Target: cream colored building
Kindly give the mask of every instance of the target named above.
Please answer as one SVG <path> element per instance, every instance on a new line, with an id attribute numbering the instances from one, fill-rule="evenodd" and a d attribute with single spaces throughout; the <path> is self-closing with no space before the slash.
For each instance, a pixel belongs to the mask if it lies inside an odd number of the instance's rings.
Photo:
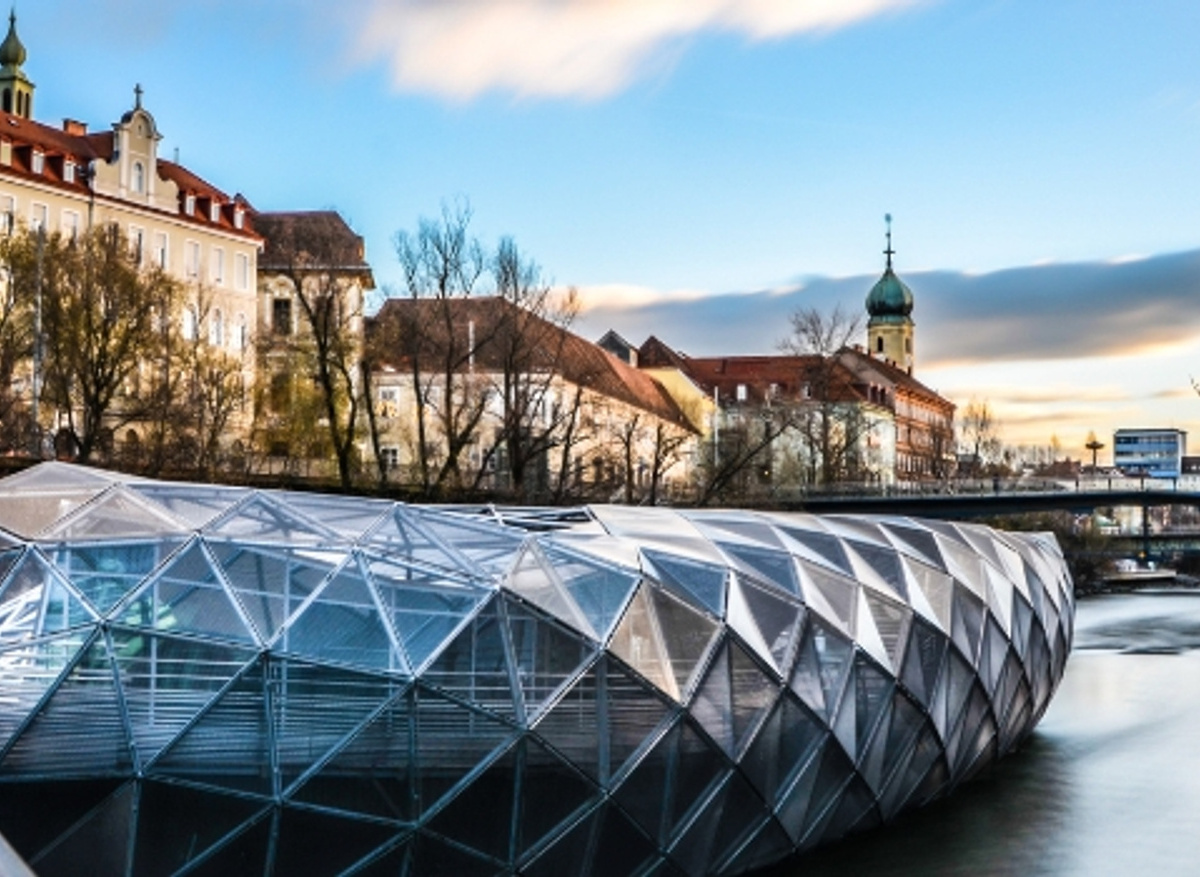
<path id="1" fill-rule="evenodd" d="M 188 169 L 158 156 L 162 136 L 154 118 L 143 105 L 141 86 L 135 88 L 134 106 L 107 130 L 91 132 L 85 123 L 66 118 L 57 128 L 34 120 L 34 87 L 22 70 L 27 54 L 16 33 L 15 16 L 10 16 L 8 35 L 0 46 L 0 220 L 7 229 L 22 226 L 72 237 L 101 224 L 114 224 L 125 234 L 143 266 L 158 265 L 185 284 L 184 310 L 177 315 L 183 339 L 200 335 L 217 348 L 243 360 L 245 376 L 252 379 L 255 361 L 251 348 L 258 326 L 256 266 L 263 241 L 251 227 L 249 203 L 240 195 L 229 196 Z"/>

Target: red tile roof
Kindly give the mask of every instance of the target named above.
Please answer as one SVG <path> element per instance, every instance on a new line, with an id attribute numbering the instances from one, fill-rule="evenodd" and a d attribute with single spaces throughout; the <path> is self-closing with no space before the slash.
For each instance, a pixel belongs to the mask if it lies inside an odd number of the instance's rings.
<path id="1" fill-rule="evenodd" d="M 444 301 L 429 299 L 389 299 L 368 326 L 368 332 L 389 332 L 389 324 L 432 325 L 446 318 L 442 307 L 450 307 L 450 321 L 463 349 L 472 321 L 479 347 L 475 357 L 476 368 L 500 371 L 505 351 L 511 347 L 512 332 L 521 332 L 527 340 L 529 369 L 555 369 L 565 380 L 641 409 L 690 431 L 696 431 L 664 388 L 648 374 L 623 362 L 598 346 L 541 317 L 520 309 L 502 298 L 490 296 Z M 401 369 L 408 361 L 408 352 L 396 346 L 388 363 Z"/>
<path id="2" fill-rule="evenodd" d="M 258 263 L 261 270 L 280 270 L 288 268 L 295 257 L 304 256 L 322 265 L 345 271 L 370 273 L 370 267 L 366 260 L 363 238 L 354 232 L 338 212 L 330 210 L 314 211 L 260 212 L 254 215 L 254 226 L 265 239 L 265 246 Z"/>
<path id="3" fill-rule="evenodd" d="M 12 165 L 0 165 L 0 177 L 10 175 L 82 194 L 88 191 L 86 168 L 94 160 L 111 161 L 114 149 L 114 133 L 110 131 L 78 134 L 0 111 L 0 139 L 12 143 Z M 180 203 L 176 217 L 199 225 L 257 238 L 248 218 L 248 203 L 239 195 L 231 199 L 222 191 L 180 165 L 159 158 L 157 170 L 160 179 L 174 181 L 180 189 Z M 221 207 L 217 222 L 212 221 L 206 203 L 199 204 L 195 213 L 189 217 L 183 211 L 183 200 L 189 192 L 202 202 L 216 201 Z M 63 159 L 71 157 L 79 170 L 70 183 L 64 178 Z M 31 164 L 34 150 L 40 152 L 46 159 L 43 173 L 33 173 Z M 235 214 L 240 208 L 244 213 L 243 228 L 236 228 Z M 102 196 L 96 196 L 102 200 L 116 201 Z"/>

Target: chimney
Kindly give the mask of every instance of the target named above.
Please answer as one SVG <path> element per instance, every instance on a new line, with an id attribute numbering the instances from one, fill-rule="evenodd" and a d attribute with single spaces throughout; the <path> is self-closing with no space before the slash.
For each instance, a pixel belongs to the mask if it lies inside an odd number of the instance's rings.
<path id="1" fill-rule="evenodd" d="M 85 136 L 87 133 L 87 123 L 68 118 L 64 118 L 63 123 L 63 131 L 68 134 L 74 136 Z"/>

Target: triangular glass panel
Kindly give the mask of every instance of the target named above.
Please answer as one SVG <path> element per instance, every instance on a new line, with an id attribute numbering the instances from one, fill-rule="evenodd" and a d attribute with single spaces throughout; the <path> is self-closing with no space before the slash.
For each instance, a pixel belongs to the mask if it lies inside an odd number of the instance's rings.
<path id="1" fill-rule="evenodd" d="M 418 816 L 415 767 L 412 761 L 415 701 L 411 690 L 394 698 L 380 710 L 346 743 L 314 772 L 300 778 L 299 783 L 285 791 L 285 795 L 294 800 L 323 807 L 395 821 L 413 822 Z"/>
<path id="2" fill-rule="evenodd" d="M 455 694 L 507 718 L 516 716 L 509 660 L 497 599 L 493 599 L 471 619 L 442 650 L 421 676 L 423 680 L 444 690 Z"/>
<path id="3" fill-rule="evenodd" d="M 878 814 L 875 808 L 875 800 L 870 790 L 861 778 L 855 777 L 847 786 L 841 796 L 836 809 L 824 825 L 821 832 L 821 843 L 826 843 L 840 838 L 853 831 L 862 830 L 879 822 Z"/>
<path id="4" fill-rule="evenodd" d="M 580 772 L 528 736 L 523 742 L 524 756 L 519 794 L 520 808 L 517 824 L 517 855 L 522 855 L 551 836 L 553 831 L 576 813 L 598 794 L 598 789 L 586 780 Z"/>
<path id="5" fill-rule="evenodd" d="M 399 873 L 406 875 L 444 875 L 456 877 L 496 877 L 500 867 L 493 860 L 470 853 L 464 848 L 444 842 L 435 836 L 418 832 L 411 841 L 408 870 Z"/>
<path id="6" fill-rule="evenodd" d="M 426 531 L 423 524 L 427 516 L 417 511 L 397 506 L 391 515 L 385 516 L 380 523 L 359 540 L 361 545 L 383 555 L 396 562 L 419 565 L 473 578 L 484 576 L 484 569 L 460 550 L 456 543 L 449 542 Z"/>
<path id="7" fill-rule="evenodd" d="M 41 777 L 116 774 L 131 771 L 130 746 L 108 649 L 102 637 L 96 637 L 81 654 L 30 723 L 10 742 L 0 758 L 0 776 L 37 775 Z"/>
<path id="8" fill-rule="evenodd" d="M 507 581 L 507 588 L 554 617 L 594 639 L 598 639 L 598 633 L 557 579 L 542 563 L 535 543 L 531 542 L 525 547 Z"/>
<path id="9" fill-rule="evenodd" d="M 129 493 L 120 486 L 107 492 L 44 532 L 42 538 L 49 539 L 76 540 L 159 536 L 171 534 L 182 534 L 189 529 L 186 523 Z"/>
<path id="10" fill-rule="evenodd" d="M 739 874 L 765 868 L 783 859 L 793 851 L 793 844 L 776 819 L 772 818 L 766 820 L 753 839 L 743 844 L 741 850 L 724 867 L 724 873 Z"/>
<path id="11" fill-rule="evenodd" d="M 120 622 L 127 625 L 157 629 L 162 631 L 194 633 L 247 643 L 256 642 L 237 608 L 231 595 L 227 592 L 199 542 L 193 542 L 179 554 L 156 576 L 134 594 L 118 611 L 117 616 Z"/>
<path id="12" fill-rule="evenodd" d="M 240 542 L 205 540 L 236 598 L 264 641 L 273 640 L 285 621 L 345 559 L 348 552 L 245 544 Z"/>
<path id="13" fill-rule="evenodd" d="M 321 813 L 285 806 L 279 810 L 279 822 L 273 850 L 273 874 L 333 875 L 346 873 L 350 867 L 396 835 L 396 828 L 359 819 L 343 818 L 326 813 Z M 330 843 L 330 838 L 337 838 L 335 843 Z"/>
<path id="14" fill-rule="evenodd" d="M 527 720 L 533 722 L 544 706 L 558 690 L 573 681 L 594 653 L 594 647 L 578 635 L 548 620 L 543 619 L 514 601 L 506 601 L 505 612 L 507 617 L 518 679 L 522 689 Z"/>
<path id="15" fill-rule="evenodd" d="M 881 727 L 880 734 L 886 738 L 886 746 L 882 776 L 885 783 L 890 780 L 905 761 L 921 728 L 929 726 L 927 716 L 901 691 L 897 690 L 892 696 L 892 708 L 887 729 Z"/>
<path id="16" fill-rule="evenodd" d="M 686 698 L 698 666 L 718 633 L 718 623 L 661 588 L 648 585 L 648 590 L 668 662 L 675 679 L 676 686 L 681 698 Z"/>
<path id="17" fill-rule="evenodd" d="M 857 608 L 857 618 L 855 626 L 855 638 L 860 648 L 881 664 L 892 670 L 890 659 L 884 646 L 883 640 L 876 625 L 875 619 L 864 598 L 860 598 Z M 864 594 L 871 589 L 862 588 Z"/>
<path id="18" fill-rule="evenodd" d="M 102 490 L 120 482 L 123 477 L 106 471 L 59 461 L 45 461 L 22 471 L 5 477 L 2 485 L 4 493 L 21 493 L 73 489 L 83 489 Z"/>
<path id="19" fill-rule="evenodd" d="M 990 531 L 974 525 L 958 522 L 955 526 L 968 544 L 984 559 L 999 570 L 1004 568 L 998 553 L 995 540 Z"/>
<path id="20" fill-rule="evenodd" d="M 602 741 L 601 758 L 607 758 L 608 776 L 617 775 L 671 717 L 672 711 L 663 696 L 621 668 L 616 661 L 605 658 L 601 662 L 605 666 L 604 687 L 607 704 L 607 722 L 601 733 L 607 738 Z"/>
<path id="21" fill-rule="evenodd" d="M 954 581 L 952 577 L 933 568 L 905 559 L 904 564 L 912 580 L 923 595 L 926 603 L 932 611 L 933 617 L 927 620 L 938 624 L 948 635 L 952 626 L 952 606 Z"/>
<path id="22" fill-rule="evenodd" d="M 96 497 L 102 490 L 93 489 L 36 493 L 6 493 L 0 506 L 0 527 L 23 537 L 32 538 L 45 529 L 52 526 L 78 508 Z M 8 488 L 8 478 L 3 487 Z"/>
<path id="23" fill-rule="evenodd" d="M 863 752 L 867 742 L 890 702 L 894 688 L 892 677 L 872 663 L 869 658 L 861 654 L 856 656 L 855 680 L 856 744 L 856 748 L 859 753 Z"/>
<path id="24" fill-rule="evenodd" d="M 973 549 L 939 533 L 938 541 L 943 556 L 947 563 L 947 569 L 954 578 L 982 599 L 986 592 L 986 582 L 983 570 L 983 560 Z"/>
<path id="25" fill-rule="evenodd" d="M 125 874 L 130 858 L 129 846 L 133 840 L 137 798 L 135 785 L 130 783 L 121 787 L 90 812 L 84 819 L 74 825 L 51 846 L 31 859 L 30 864 L 36 867 L 41 874 Z M 34 873 L 22 867 L 15 874 Z M 85 862 L 86 868 L 79 867 Z"/>
<path id="26" fill-rule="evenodd" d="M 287 787 L 343 742 L 347 736 L 402 691 L 403 681 L 325 666 L 283 659 L 272 661 L 272 702 L 276 761 L 283 786 Z"/>
<path id="27" fill-rule="evenodd" d="M 390 513 L 396 505 L 391 501 L 367 498 L 360 496 L 338 496 L 297 492 L 287 493 L 286 500 L 288 507 L 297 511 L 310 520 L 318 522 L 344 539 L 356 540 L 381 521 L 384 515 Z"/>
<path id="28" fill-rule="evenodd" d="M 728 639 L 711 665 L 691 707 L 691 713 L 717 743 L 733 758 L 739 753 L 777 697 L 779 689 L 750 656 L 734 639 Z"/>
<path id="29" fill-rule="evenodd" d="M 256 652 L 244 647 L 204 642 L 196 639 L 153 634 L 115 627 L 111 633 L 115 660 L 122 686 L 123 697 L 140 763 L 144 763 L 158 754 L 215 696 L 221 689 L 255 658 Z"/>
<path id="30" fill-rule="evenodd" d="M 912 622 L 901 678 L 903 683 L 926 708 L 932 703 L 946 650 L 947 640 L 945 635 L 918 618 Z"/>
<path id="31" fill-rule="evenodd" d="M 709 797 L 722 782 L 727 774 L 728 762 L 706 737 L 700 733 L 695 724 L 685 716 L 681 723 L 675 753 L 674 782 L 669 794 L 669 806 L 666 811 L 668 836 L 675 836 L 697 811 L 704 807 Z"/>
<path id="32" fill-rule="evenodd" d="M 392 672 L 407 673 L 406 663 L 396 649 L 369 588 L 354 558 L 333 576 L 283 629 L 276 643 L 276 648 L 299 656 Z"/>
<path id="33" fill-rule="evenodd" d="M 551 707 L 538 718 L 534 731 L 539 737 L 595 781 L 600 782 L 607 778 L 607 763 L 602 766 L 601 739 L 604 735 L 599 725 L 601 717 L 598 701 L 599 676 L 605 672 L 606 661 L 601 659 L 574 682 Z"/>
<path id="34" fill-rule="evenodd" d="M 952 639 L 970 663 L 974 664 L 978 658 L 978 652 L 986 609 L 983 601 L 961 585 L 956 585 L 954 590 L 953 611 L 953 621 L 951 629 Z"/>
<path id="35" fill-rule="evenodd" d="M 822 522 L 834 536 L 860 543 L 864 542 L 871 543 L 884 547 L 890 544 L 881 530 L 877 519 L 869 517 L 847 515 L 843 514 L 834 514 L 822 517 Z"/>
<path id="36" fill-rule="evenodd" d="M 693 511 L 685 514 L 696 528 L 712 542 L 729 542 L 728 535 L 732 534 L 742 544 L 782 547 L 779 538 L 764 516 L 752 512 L 742 511 Z"/>
<path id="37" fill-rule="evenodd" d="M 209 537 L 282 545 L 318 545 L 345 542 L 335 531 L 288 508 L 284 496 L 280 494 L 254 493 L 241 503 L 205 527 L 203 532 Z"/>
<path id="38" fill-rule="evenodd" d="M 719 542 L 719 547 L 755 577 L 760 578 L 791 595 L 800 597 L 801 591 L 791 555 L 785 551 L 727 542 Z"/>
<path id="39" fill-rule="evenodd" d="M 854 650 L 852 641 L 844 637 L 831 626 L 824 624 L 809 614 L 790 684 L 791 689 L 811 708 L 819 715 L 827 719 L 831 718 L 852 662 Z"/>
<path id="40" fill-rule="evenodd" d="M 802 560 L 820 565 L 834 572 L 846 575 L 854 575 L 841 540 L 823 529 L 778 525 L 777 530 L 785 537 L 784 542 L 795 556 Z"/>
<path id="41" fill-rule="evenodd" d="M 464 579 L 454 578 L 439 572 L 364 555 L 363 559 L 386 616 L 396 633 L 414 671 L 419 671 L 487 597 L 491 592 Z"/>
<path id="42" fill-rule="evenodd" d="M 642 873 L 647 863 L 656 853 L 656 848 L 617 807 L 610 804 L 601 809 L 602 817 L 596 831 L 591 874 L 595 876 Z"/>
<path id="43" fill-rule="evenodd" d="M 847 780 L 853 773 L 853 766 L 848 760 L 840 745 L 831 737 L 826 737 L 824 744 L 805 765 L 789 789 L 785 791 L 777 811 L 779 820 L 794 842 L 798 844 L 806 844 L 806 839 L 819 824 L 819 820 L 836 797 Z"/>
<path id="44" fill-rule="evenodd" d="M 685 873 L 698 874 L 709 872 L 713 864 L 719 861 L 719 850 L 716 846 L 716 840 L 727 799 L 730 781 L 727 779 L 702 806 L 670 848 L 671 860 L 679 866 Z"/>
<path id="45" fill-rule="evenodd" d="M 18 545 L 17 546 L 0 550 L 0 590 L 3 590 L 3 582 L 5 577 L 22 555 L 24 550 L 24 546 Z"/>
<path id="46" fill-rule="evenodd" d="M 831 725 L 834 735 L 852 761 L 856 761 L 858 756 L 857 745 L 859 727 L 856 696 L 855 665 L 851 665 L 848 675 L 847 687 L 840 700 L 834 707 Z"/>
<path id="47" fill-rule="evenodd" d="M 823 615 L 830 621 L 839 626 L 844 633 L 853 634 L 857 612 L 857 600 L 859 585 L 855 580 L 832 574 L 811 564 L 805 564 L 804 569 L 816 592 L 809 601 L 810 608 Z"/>
<path id="48" fill-rule="evenodd" d="M 20 640 L 44 636 L 95 622 L 96 616 L 65 582 L 64 578 L 42 556 L 38 550 L 30 547 L 13 567 L 5 583 L 0 588 L 0 648 Z"/>
<path id="49" fill-rule="evenodd" d="M 526 534 L 522 531 L 503 525 L 496 521 L 469 518 L 449 512 L 427 509 L 409 509 L 408 513 L 411 519 L 418 522 L 429 535 L 458 553 L 461 558 L 489 577 L 503 576 L 510 570 Z"/>
<path id="50" fill-rule="evenodd" d="M 768 803 L 777 803 L 782 790 L 789 784 L 796 771 L 810 758 L 816 747 L 827 733 L 824 723 L 815 718 L 810 711 L 786 691 L 779 700 L 741 760 L 741 767 L 746 776 Z"/>
<path id="51" fill-rule="evenodd" d="M 4 691 L 4 708 L 0 710 L 0 753 L 4 749 L 10 738 L 34 712 L 38 705 L 75 657 L 84 643 L 84 631 L 77 631 L 41 640 L 21 642 L 0 651 L 0 691 Z"/>
<path id="52" fill-rule="evenodd" d="M 901 564 L 899 556 L 895 550 L 890 548 L 883 548 L 863 542 L 853 542 L 851 546 L 858 556 L 868 563 L 877 576 L 885 582 L 889 590 L 902 599 L 907 600 L 907 583 Z"/>
<path id="53" fill-rule="evenodd" d="M 193 484 L 165 484 L 149 482 L 131 482 L 125 488 L 161 507 L 193 529 L 201 528 L 248 495 L 247 489 Z"/>
<path id="54" fill-rule="evenodd" d="M 628 569 L 606 565 L 576 553 L 567 551 L 552 545 L 544 545 L 543 558 L 552 568 L 554 573 L 587 619 L 598 638 L 605 639 L 611 631 L 613 624 L 627 602 L 631 593 L 638 583 L 638 577 Z"/>
<path id="55" fill-rule="evenodd" d="M 272 734 L 268 726 L 268 683 L 263 662 L 260 658 L 243 671 L 195 721 L 151 762 L 146 772 L 150 776 L 169 777 L 197 783 L 270 796 L 276 792 L 272 768 L 271 745 Z"/>
<path id="56" fill-rule="evenodd" d="M 900 521 L 888 521 L 883 526 L 884 531 L 900 551 L 909 555 L 915 560 L 931 566 L 945 568 L 937 546 L 937 542 L 931 532 L 919 526 L 910 526 Z"/>
<path id="57" fill-rule="evenodd" d="M 892 668 L 900 668 L 909 628 L 912 620 L 912 612 L 905 605 L 888 599 L 868 589 L 863 589 L 863 597 L 871 614 Z"/>
<path id="58" fill-rule="evenodd" d="M 633 768 L 622 779 L 612 796 L 629 816 L 653 839 L 660 843 L 667 835 L 671 786 L 670 781 L 671 773 L 678 754 L 680 727 L 676 725 L 658 739 L 650 750 L 644 753 Z"/>
<path id="59" fill-rule="evenodd" d="M 505 748 L 516 736 L 515 730 L 509 725 L 483 711 L 465 706 L 420 686 L 417 691 L 415 720 L 415 746 L 418 795 L 422 814 L 435 806 L 467 776 L 489 762 L 500 749 Z"/>
<path id="60" fill-rule="evenodd" d="M 64 572 L 71 582 L 100 613 L 106 613 L 182 544 L 182 539 L 167 538 L 148 542 L 107 542 L 91 545 L 63 544 L 44 548 L 50 555 L 58 569 Z"/>
<path id="61" fill-rule="evenodd" d="M 674 674 L 671 670 L 668 656 L 651 605 L 650 584 L 643 584 L 635 594 L 613 636 L 609 650 L 661 690 L 677 701 L 681 696 Z"/>
<path id="62" fill-rule="evenodd" d="M 188 787 L 182 785 L 142 781 L 137 804 L 137 840 L 134 852 L 133 876 L 138 877 L 154 874 L 175 874 L 197 860 L 214 844 L 263 811 L 263 802 Z"/>
<path id="63" fill-rule="evenodd" d="M 267 857 L 271 840 L 275 836 L 277 820 L 272 809 L 212 846 L 198 864 L 191 865 L 186 872 L 187 877 L 225 877 L 232 874 L 262 874 L 267 866 Z"/>
<path id="64" fill-rule="evenodd" d="M 641 551 L 652 567 L 651 571 L 662 584 L 675 593 L 719 617 L 724 616 L 726 587 L 728 578 L 728 570 L 724 567 L 647 548 Z"/>
<path id="65" fill-rule="evenodd" d="M 993 567 L 989 565 L 985 567 L 988 587 L 986 600 L 990 615 L 996 619 L 1006 633 L 1011 631 L 1012 620 L 1011 616 L 1014 588 L 1011 582 Z"/>
<path id="66" fill-rule="evenodd" d="M 775 593 L 759 587 L 744 577 L 738 576 L 738 584 L 744 604 L 749 612 L 761 641 L 766 647 L 766 653 L 760 656 L 771 663 L 778 673 L 786 675 L 789 671 L 794 649 L 803 617 L 803 608 Z M 730 622 L 738 632 L 742 633 L 731 617 Z M 754 639 L 746 637 L 748 643 L 755 645 Z"/>

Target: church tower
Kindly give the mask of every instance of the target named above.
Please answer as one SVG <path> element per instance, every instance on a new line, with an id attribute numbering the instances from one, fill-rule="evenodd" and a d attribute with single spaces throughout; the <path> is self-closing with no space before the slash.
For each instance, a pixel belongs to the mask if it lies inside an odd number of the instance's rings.
<path id="1" fill-rule="evenodd" d="M 10 13 L 8 34 L 0 45 L 0 110 L 28 119 L 32 117 L 32 108 L 34 85 L 26 76 L 21 68 L 27 57 L 26 50 L 17 35 L 15 23 L 15 11 Z"/>
<path id="2" fill-rule="evenodd" d="M 890 361 L 912 375 L 914 366 L 914 324 L 910 316 L 913 306 L 913 297 L 911 291 L 894 273 L 892 264 L 891 217 L 889 213 L 885 218 L 887 225 L 886 269 L 884 273 L 872 288 L 866 300 L 866 307 L 869 317 L 867 328 L 869 353 L 874 357 Z"/>

